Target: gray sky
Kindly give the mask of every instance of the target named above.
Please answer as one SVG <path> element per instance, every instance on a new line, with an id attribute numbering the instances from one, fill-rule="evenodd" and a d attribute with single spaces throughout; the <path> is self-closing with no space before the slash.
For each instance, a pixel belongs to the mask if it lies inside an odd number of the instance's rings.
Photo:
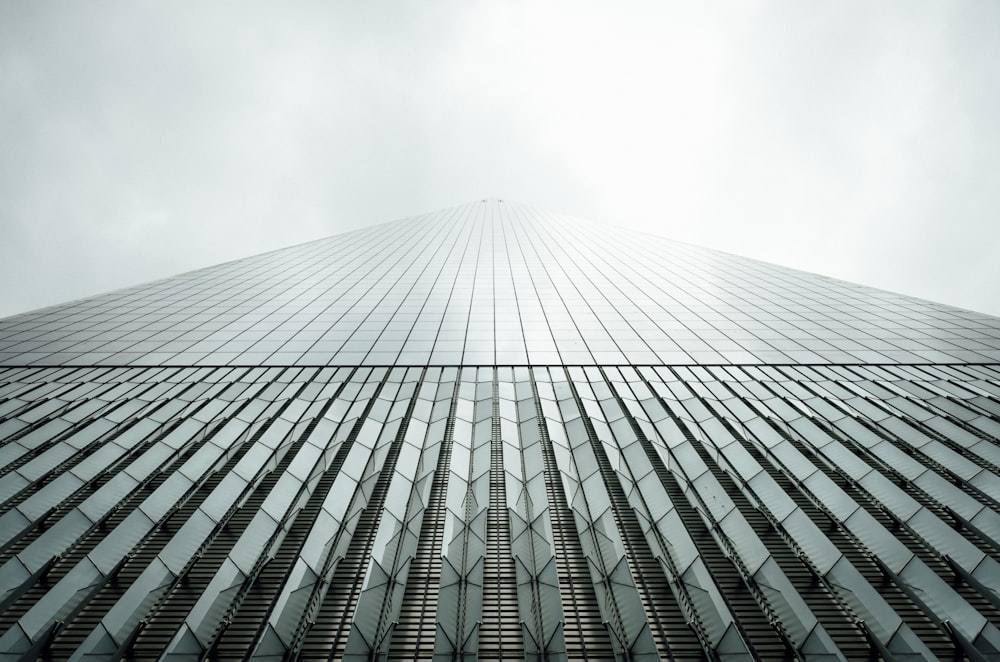
<path id="1" fill-rule="evenodd" d="M 775 2 L 771 3 L 535 2 L 194 3 L 164 2 L 0 3 L 0 317 L 486 196 L 505 198 L 998 315 L 1000 307 L 1000 2 Z"/>

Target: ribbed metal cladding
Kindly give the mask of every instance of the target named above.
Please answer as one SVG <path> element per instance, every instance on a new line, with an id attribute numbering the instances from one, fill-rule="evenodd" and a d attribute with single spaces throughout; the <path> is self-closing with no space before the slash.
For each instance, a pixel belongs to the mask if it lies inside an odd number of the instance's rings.
<path id="1" fill-rule="evenodd" d="M 0 320 L 0 660 L 591 660 L 1000 659 L 1000 319 L 492 200 L 485 200 Z"/>
<path id="2" fill-rule="evenodd" d="M 654 367 L 310 368 L 71 368 L 0 372 L 3 618 L 4 658 L 252 659 L 676 659 L 834 657 L 992 658 L 1000 635 L 1000 371 L 994 366 L 917 366 Z"/>

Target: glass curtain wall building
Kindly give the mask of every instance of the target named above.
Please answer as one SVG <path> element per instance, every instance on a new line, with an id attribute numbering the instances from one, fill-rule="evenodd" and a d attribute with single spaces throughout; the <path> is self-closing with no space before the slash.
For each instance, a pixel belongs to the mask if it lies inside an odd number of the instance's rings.
<path id="1" fill-rule="evenodd" d="M 390 223 L 0 320 L 0 659 L 513 660 L 1000 659 L 1000 319 L 760 262 L 490 200 Z"/>

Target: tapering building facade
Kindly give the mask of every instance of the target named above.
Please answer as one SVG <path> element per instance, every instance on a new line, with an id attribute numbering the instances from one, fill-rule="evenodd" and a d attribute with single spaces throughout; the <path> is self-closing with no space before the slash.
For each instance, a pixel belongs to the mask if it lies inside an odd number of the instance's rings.
<path id="1" fill-rule="evenodd" d="M 0 659 L 511 660 L 1000 659 L 1000 319 L 746 259 L 489 200 L 292 247 L 0 321 Z"/>

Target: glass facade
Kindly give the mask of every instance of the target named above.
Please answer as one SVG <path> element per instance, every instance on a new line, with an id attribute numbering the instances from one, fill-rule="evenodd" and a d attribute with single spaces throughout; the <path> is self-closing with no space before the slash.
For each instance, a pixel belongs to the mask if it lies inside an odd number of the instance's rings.
<path id="1" fill-rule="evenodd" d="M 485 201 L 292 247 L 0 321 L 0 365 L 408 365 L 704 365 L 888 363 L 988 363 L 1000 361 L 1000 319 L 636 233 L 612 231 L 575 219 L 538 212 L 506 202 Z"/>
<path id="2" fill-rule="evenodd" d="M 685 659 L 996 659 L 1000 650 L 1000 319 L 650 237 L 605 229 L 500 201 L 485 201 L 339 236 L 0 321 L 0 657 L 61 659 L 630 660 Z"/>

